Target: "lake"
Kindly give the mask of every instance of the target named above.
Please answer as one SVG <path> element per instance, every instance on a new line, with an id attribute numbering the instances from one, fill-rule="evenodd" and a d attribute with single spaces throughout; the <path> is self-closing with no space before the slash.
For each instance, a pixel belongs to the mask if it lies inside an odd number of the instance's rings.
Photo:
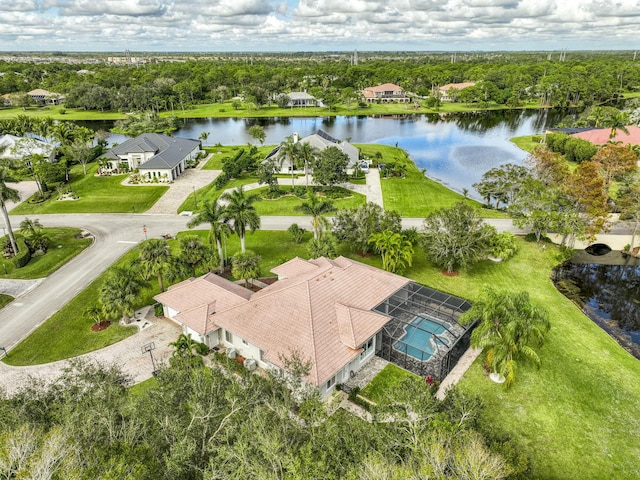
<path id="1" fill-rule="evenodd" d="M 522 163 L 527 154 L 508 141 L 511 137 L 544 133 L 545 129 L 555 126 L 564 113 L 550 110 L 527 110 L 438 115 L 399 115 L 379 117 L 363 116 L 353 116 L 296 118 L 225 118 L 185 119 L 175 136 L 197 139 L 203 131 L 210 132 L 206 144 L 239 145 L 255 142 L 247 130 L 254 125 L 262 125 L 266 135 L 265 144 L 277 144 L 295 132 L 302 137 L 321 129 L 336 138 L 354 143 L 378 143 L 398 146 L 406 150 L 418 167 L 426 169 L 426 175 L 459 192 L 465 187 L 473 198 L 480 199 L 471 185 L 479 180 L 488 169 L 507 163 Z M 78 122 L 95 130 L 112 128 L 113 122 Z M 122 143 L 127 136 L 114 134 L 109 139 L 109 143 Z"/>
<path id="2" fill-rule="evenodd" d="M 613 337 L 625 348 L 640 360 L 640 259 L 624 256 L 619 252 L 612 252 L 601 257 L 590 255 L 583 251 L 578 251 L 572 260 L 556 268 L 554 272 L 554 282 L 560 291 L 579 304 L 586 314 Z"/>

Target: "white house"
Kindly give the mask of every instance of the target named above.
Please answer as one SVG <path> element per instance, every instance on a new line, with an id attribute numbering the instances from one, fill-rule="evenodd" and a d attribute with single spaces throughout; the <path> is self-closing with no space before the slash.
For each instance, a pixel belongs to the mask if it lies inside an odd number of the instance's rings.
<path id="1" fill-rule="evenodd" d="M 289 98 L 288 107 L 314 107 L 319 104 L 318 100 L 313 96 L 304 91 L 302 92 L 291 92 L 285 95 Z"/>
<path id="2" fill-rule="evenodd" d="M 187 167 L 188 161 L 196 158 L 201 151 L 201 144 L 200 140 L 187 139 L 154 133 L 145 133 L 122 143 L 114 147 L 102 157 L 107 161 L 107 170 L 114 171 L 121 169 L 124 163 L 129 170 L 138 170 L 141 176 L 151 181 L 174 181 Z"/>
<path id="3" fill-rule="evenodd" d="M 53 161 L 55 158 L 55 148 L 53 145 L 31 137 L 20 137 L 7 134 L 0 137 L 0 158 L 5 159 L 19 159 L 31 155 L 42 155 L 46 160 Z"/>
<path id="4" fill-rule="evenodd" d="M 319 130 L 314 133 L 300 139 L 299 140 L 297 132 L 293 134 L 294 143 L 305 143 L 309 144 L 318 151 L 322 151 L 330 147 L 336 147 L 348 156 L 349 160 L 347 166 L 347 170 L 354 168 L 359 160 L 359 150 L 347 141 L 341 141 L 331 136 L 322 130 Z M 280 173 L 291 173 L 291 162 L 286 158 L 280 158 Z M 264 158 L 263 163 L 271 159 L 278 158 L 278 153 L 281 147 L 277 146 Z"/>
<path id="5" fill-rule="evenodd" d="M 462 83 L 453 83 L 447 84 L 438 88 L 438 94 L 441 101 L 455 101 L 457 97 L 457 94 L 459 91 L 469 87 L 475 86 L 477 82 L 464 82 Z"/>
<path id="6" fill-rule="evenodd" d="M 180 324 L 184 333 L 211 346 L 221 346 L 253 361 L 261 368 L 278 371 L 285 368 L 282 360 L 296 351 L 303 359 L 311 360 L 311 370 L 305 381 L 318 389 L 322 397 L 332 392 L 336 384 L 347 380 L 371 359 L 381 341 L 381 331 L 390 317 L 373 309 L 395 294 L 411 281 L 406 278 L 342 257 L 333 260 L 322 257 L 313 260 L 293 259 L 273 269 L 279 280 L 255 293 L 212 273 L 176 284 L 154 298 L 163 305 L 165 316 Z"/>

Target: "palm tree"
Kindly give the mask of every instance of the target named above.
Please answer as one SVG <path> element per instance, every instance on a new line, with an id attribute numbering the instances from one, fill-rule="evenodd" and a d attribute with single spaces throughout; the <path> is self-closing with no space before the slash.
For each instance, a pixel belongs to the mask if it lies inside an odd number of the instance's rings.
<path id="1" fill-rule="evenodd" d="M 113 316 L 121 315 L 123 321 L 133 313 L 138 294 L 144 285 L 144 281 L 135 275 L 131 269 L 120 267 L 116 267 L 111 272 L 99 290 L 99 300 L 103 307 L 104 312 L 108 315 Z"/>
<path id="2" fill-rule="evenodd" d="M 294 142 L 293 136 L 287 136 L 286 141 L 281 144 L 277 154 L 279 159 L 280 159 L 281 165 L 285 160 L 289 162 L 291 171 L 292 179 L 292 189 L 295 185 L 295 177 L 294 172 L 297 160 L 300 156 L 300 145 L 298 142 Z"/>
<path id="3" fill-rule="evenodd" d="M 485 287 L 482 292 L 482 298 L 474 303 L 472 307 L 460 319 L 461 323 L 470 323 L 478 320 L 479 324 L 472 334 L 471 339 L 471 346 L 486 349 L 487 363 L 499 380 L 504 379 L 506 388 L 511 386 L 515 380 L 517 363 L 520 359 L 527 360 L 539 367 L 541 362 L 539 357 L 534 348 L 542 345 L 546 332 L 550 329 L 549 316 L 546 310 L 532 305 L 527 292 L 514 293 L 506 291 L 496 291 L 489 287 Z"/>
<path id="4" fill-rule="evenodd" d="M 46 252 L 48 240 L 43 231 L 43 227 L 38 219 L 33 220 L 29 218 L 25 218 L 20 224 L 20 232 L 24 234 L 24 236 L 28 238 L 30 243 L 30 247 L 33 251 L 40 250 Z"/>
<path id="5" fill-rule="evenodd" d="M 164 292 L 163 274 L 168 267 L 171 256 L 171 252 L 167 240 L 153 238 L 144 242 L 141 247 L 140 256 L 142 267 L 146 269 L 149 273 L 157 275 L 158 282 L 161 292 Z"/>
<path id="6" fill-rule="evenodd" d="M 304 163 L 304 167 L 306 186 L 309 187 L 309 167 L 313 162 L 318 152 L 319 151 L 310 144 L 305 142 L 306 143 L 299 143 L 299 157 Z"/>
<path id="7" fill-rule="evenodd" d="M 245 237 L 247 228 L 253 231 L 260 228 L 260 218 L 253 203 L 259 198 L 254 195 L 247 196 L 241 186 L 231 191 L 224 193 L 220 198 L 228 203 L 225 209 L 224 217 L 225 221 L 233 221 L 233 230 L 239 236 L 241 244 L 241 252 L 245 253 Z"/>
<path id="8" fill-rule="evenodd" d="M 6 206 L 7 201 L 17 202 L 21 199 L 18 190 L 8 187 L 6 183 L 8 177 L 6 169 L 0 167 L 0 206 L 9 237 L 11 245 L 14 255 L 18 253 L 18 249 L 14 233 L 11 226 Z"/>
<path id="9" fill-rule="evenodd" d="M 232 273 L 235 278 L 245 280 L 245 287 L 248 287 L 248 283 L 249 279 L 254 279 L 260 277 L 260 269 L 259 262 L 261 258 L 259 255 L 250 250 L 235 254 L 232 258 Z"/>
<path id="10" fill-rule="evenodd" d="M 190 358 L 195 356 L 196 346 L 196 342 L 192 339 L 191 334 L 186 334 L 182 333 L 175 342 L 168 343 L 168 344 L 176 349 L 173 354 L 174 356 Z"/>
<path id="11" fill-rule="evenodd" d="M 314 233 L 314 239 L 319 239 L 322 235 L 323 231 L 328 225 L 328 220 L 322 215 L 336 211 L 336 208 L 331 201 L 322 199 L 316 194 L 311 194 L 308 200 L 295 208 L 305 214 L 312 216 L 312 225 Z"/>
<path id="12" fill-rule="evenodd" d="M 204 131 L 202 131 L 199 136 L 199 139 L 206 143 L 207 140 L 210 134 L 210 132 Z"/>
<path id="13" fill-rule="evenodd" d="M 381 254 L 383 262 L 383 269 L 387 271 L 394 272 L 401 270 L 408 266 L 412 266 L 412 259 L 414 251 L 412 243 L 401 234 L 386 229 L 385 231 L 372 234 L 370 240 Z"/>
<path id="14" fill-rule="evenodd" d="M 204 245 L 199 237 L 194 235 L 189 236 L 180 237 L 179 241 L 180 245 L 180 249 L 179 262 L 186 266 L 188 269 L 190 274 L 195 277 L 196 273 L 198 267 L 206 262 L 207 265 L 209 265 L 218 259 L 211 259 L 213 252 Z"/>
<path id="15" fill-rule="evenodd" d="M 226 208 L 221 205 L 216 201 L 205 200 L 201 205 L 200 209 L 197 215 L 187 223 L 188 228 L 193 228 L 204 223 L 210 223 L 209 240 L 212 245 L 216 244 L 220 266 L 220 271 L 224 271 L 224 259 L 222 245 L 222 239 L 228 237 L 231 233 L 231 229 L 226 218 Z"/>
<path id="16" fill-rule="evenodd" d="M 629 131 L 626 126 L 629 124 L 629 115 L 624 112 L 619 112 L 609 117 L 606 122 L 607 127 L 612 128 L 609 137 L 611 139 L 615 138 L 618 130 L 622 130 L 625 134 L 629 135 Z"/>

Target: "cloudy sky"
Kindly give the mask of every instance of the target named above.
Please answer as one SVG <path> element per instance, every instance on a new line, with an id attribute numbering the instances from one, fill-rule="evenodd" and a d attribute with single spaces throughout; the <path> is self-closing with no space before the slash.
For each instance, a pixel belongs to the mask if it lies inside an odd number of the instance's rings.
<path id="1" fill-rule="evenodd" d="M 640 49 L 640 0 L 0 0 L 0 51 L 149 51 L 280 51 L 373 50 L 533 50 Z"/>

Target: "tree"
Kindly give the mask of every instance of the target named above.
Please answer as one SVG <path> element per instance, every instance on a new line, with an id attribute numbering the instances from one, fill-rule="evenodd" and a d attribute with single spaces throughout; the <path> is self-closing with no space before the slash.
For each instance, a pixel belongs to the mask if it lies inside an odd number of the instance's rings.
<path id="1" fill-rule="evenodd" d="M 297 224 L 293 223 L 288 227 L 287 231 L 294 239 L 295 243 L 299 244 L 302 240 L 306 231 Z"/>
<path id="2" fill-rule="evenodd" d="M 146 241 L 141 245 L 140 256 L 142 268 L 143 268 L 151 274 L 157 275 L 158 282 L 161 292 L 164 292 L 163 273 L 165 273 L 169 265 L 169 262 L 171 258 L 171 252 L 167 240 L 153 238 Z"/>
<path id="3" fill-rule="evenodd" d="M 574 202 L 574 208 L 580 213 L 587 216 L 588 224 L 586 228 L 587 233 L 592 237 L 604 229 L 609 214 L 608 199 L 608 193 L 605 187 L 605 181 L 600 174 L 600 169 L 598 164 L 593 161 L 589 161 L 579 165 L 569 178 L 564 187 L 565 194 Z"/>
<path id="4" fill-rule="evenodd" d="M 83 166 L 84 176 L 87 173 L 86 168 L 87 163 L 92 160 L 92 156 L 93 152 L 92 148 L 86 143 L 76 141 L 70 145 L 65 148 L 65 156 L 73 162 L 77 162 Z"/>
<path id="5" fill-rule="evenodd" d="M 351 249 L 364 254 L 369 252 L 371 234 L 387 230 L 390 230 L 396 233 L 401 233 L 401 218 L 398 212 L 389 210 L 388 212 L 378 205 L 371 202 L 357 208 L 340 210 L 334 217 L 332 231 L 337 240 L 347 243 Z"/>
<path id="6" fill-rule="evenodd" d="M 18 249 L 14 233 L 11 226 L 6 206 L 6 202 L 10 201 L 13 202 L 18 202 L 20 199 L 20 194 L 17 190 L 7 186 L 6 182 L 8 179 L 8 174 L 6 168 L 0 168 L 0 206 L 11 245 L 14 255 L 18 254 Z"/>
<path id="7" fill-rule="evenodd" d="M 390 230 L 385 231 L 372 234 L 370 240 L 381 254 L 383 263 L 383 269 L 392 272 L 402 271 L 407 267 L 412 265 L 412 260 L 414 251 L 412 243 L 406 239 L 402 234 L 394 232 Z"/>
<path id="8" fill-rule="evenodd" d="M 179 357 L 187 358 L 191 358 L 195 356 L 196 342 L 192 339 L 191 334 L 187 334 L 181 333 L 176 341 L 168 343 L 175 348 L 173 355 Z"/>
<path id="9" fill-rule="evenodd" d="M 320 198 L 317 194 L 311 193 L 309 196 L 309 200 L 294 208 L 303 213 L 312 217 L 312 226 L 314 233 L 314 239 L 318 239 L 322 236 L 323 232 L 328 226 L 328 220 L 323 215 L 336 211 L 335 207 L 331 201 Z"/>
<path id="10" fill-rule="evenodd" d="M 506 204 L 510 203 L 516 195 L 524 180 L 528 176 L 528 172 L 526 168 L 518 165 L 510 164 L 506 164 L 499 167 L 493 168 L 486 172 L 483 176 L 481 181 L 472 185 L 485 200 L 490 207 L 492 198 L 496 201 L 495 208 L 498 209 L 501 203 Z"/>
<path id="11" fill-rule="evenodd" d="M 263 127 L 259 125 L 254 125 L 249 128 L 249 133 L 252 138 L 259 141 L 261 145 L 263 145 L 266 138 L 266 134 Z"/>
<path id="12" fill-rule="evenodd" d="M 179 262 L 187 266 L 190 275 L 196 277 L 197 268 L 202 265 L 211 262 L 215 265 L 216 255 L 212 255 L 212 251 L 204 245 L 198 236 L 192 235 L 187 236 L 180 236 L 179 241 L 180 253 L 178 258 Z"/>
<path id="13" fill-rule="evenodd" d="M 210 134 L 210 132 L 204 131 L 202 131 L 199 136 L 199 139 L 203 141 L 206 145 L 206 141 L 207 141 Z"/>
<path id="14" fill-rule="evenodd" d="M 509 213 L 512 218 L 515 225 L 521 228 L 529 227 L 534 233 L 538 242 L 552 227 L 556 219 L 554 205 L 558 194 L 558 190 L 548 186 L 538 179 L 530 178 L 524 182 L 518 194 L 508 208 Z"/>
<path id="15" fill-rule="evenodd" d="M 232 266 L 232 275 L 236 278 L 245 280 L 245 285 L 248 289 L 249 283 L 249 279 L 254 279 L 260 277 L 260 271 L 259 262 L 261 258 L 258 254 L 250 250 L 237 253 L 231 258 Z"/>
<path id="16" fill-rule="evenodd" d="M 111 272 L 103 284 L 99 289 L 99 300 L 106 314 L 113 317 L 119 315 L 126 324 L 127 317 L 133 314 L 134 307 L 136 303 L 138 295 L 144 285 L 144 281 L 134 274 L 132 270 L 124 267 L 116 267 Z"/>
<path id="17" fill-rule="evenodd" d="M 487 257 L 491 240 L 495 234 L 495 230 L 491 226 L 484 224 L 478 210 L 460 201 L 452 207 L 438 210 L 425 219 L 422 232 L 423 244 L 427 257 L 436 265 L 445 269 L 449 274 L 459 269 L 463 269 Z"/>
<path id="18" fill-rule="evenodd" d="M 613 144 L 606 144 L 594 155 L 592 161 L 598 165 L 600 173 L 604 181 L 604 189 L 608 192 L 612 182 L 626 174 L 633 172 L 637 169 L 638 156 L 629 146 L 625 146 Z"/>
<path id="19" fill-rule="evenodd" d="M 344 182 L 348 180 L 346 169 L 349 162 L 349 157 L 337 147 L 333 146 L 322 150 L 315 158 L 313 165 L 313 178 L 315 182 L 321 185 L 325 185 L 331 187 L 338 183 Z"/>
<path id="20" fill-rule="evenodd" d="M 272 158 L 270 158 L 260 163 L 257 174 L 258 176 L 258 182 L 261 184 L 267 184 L 270 192 L 275 192 L 279 191 L 278 178 L 277 180 L 276 174 L 278 171 L 276 160 Z"/>
<path id="21" fill-rule="evenodd" d="M 33 220 L 29 218 L 25 218 L 20 224 L 20 230 L 24 235 L 28 241 L 29 247 L 31 251 L 35 251 L 39 250 L 43 253 L 46 253 L 48 240 L 44 234 L 42 225 L 38 219 Z"/>
<path id="22" fill-rule="evenodd" d="M 324 257 L 333 258 L 337 256 L 337 250 L 334 237 L 331 235 L 324 235 L 318 238 L 314 238 L 309 242 L 308 251 L 310 257 L 315 258 Z"/>
<path id="23" fill-rule="evenodd" d="M 303 142 L 305 143 L 300 143 L 299 148 L 298 154 L 300 159 L 304 162 L 305 182 L 307 187 L 309 186 L 309 167 L 313 164 L 317 154 L 318 154 L 318 150 L 309 143 Z"/>
<path id="24" fill-rule="evenodd" d="M 295 174 L 294 174 L 300 153 L 300 143 L 296 142 L 292 136 L 288 136 L 285 141 L 286 142 L 281 143 L 277 155 L 282 169 L 283 162 L 289 162 L 292 179 L 292 189 L 295 185 Z"/>
<path id="25" fill-rule="evenodd" d="M 209 223 L 210 227 L 209 232 L 209 240 L 212 246 L 216 244 L 220 266 L 220 271 L 224 271 L 224 258 L 222 246 L 222 239 L 230 235 L 231 229 L 225 217 L 227 210 L 216 201 L 205 200 L 201 205 L 200 209 L 197 215 L 187 223 L 188 228 L 193 228 L 204 223 Z"/>
<path id="26" fill-rule="evenodd" d="M 482 297 L 473 304 L 472 308 L 463 314 L 460 319 L 461 323 L 471 323 L 477 320 L 479 324 L 472 333 L 471 340 L 472 346 L 483 348 L 486 352 L 487 362 L 491 370 L 506 379 L 505 387 L 509 388 L 515 380 L 518 361 L 523 360 L 532 362 L 536 366 L 540 365 L 540 359 L 535 349 L 543 344 L 544 336 L 550 330 L 549 314 L 545 309 L 532 305 L 527 292 L 520 292 L 496 291 L 489 287 L 485 287 L 482 292 Z"/>
<path id="27" fill-rule="evenodd" d="M 245 237 L 247 228 L 254 231 L 260 228 L 260 218 L 253 204 L 259 198 L 254 195 L 247 196 L 244 191 L 242 186 L 221 195 L 220 200 L 228 202 L 224 210 L 224 222 L 233 221 L 233 231 L 239 236 L 241 244 L 241 252 L 245 252 Z"/>
<path id="28" fill-rule="evenodd" d="M 623 219 L 631 221 L 633 225 L 632 234 L 630 245 L 632 249 L 635 245 L 635 240 L 638 229 L 640 226 L 640 177 L 637 176 L 634 178 L 627 179 L 620 187 L 617 193 L 617 203 L 620 209 L 621 219 Z"/>
<path id="29" fill-rule="evenodd" d="M 626 126 L 629 124 L 629 114 L 625 112 L 618 112 L 608 117 L 603 124 L 606 127 L 611 129 L 610 136 L 609 134 L 610 139 L 615 138 L 618 130 L 622 131 L 629 136 L 629 132 Z"/>

